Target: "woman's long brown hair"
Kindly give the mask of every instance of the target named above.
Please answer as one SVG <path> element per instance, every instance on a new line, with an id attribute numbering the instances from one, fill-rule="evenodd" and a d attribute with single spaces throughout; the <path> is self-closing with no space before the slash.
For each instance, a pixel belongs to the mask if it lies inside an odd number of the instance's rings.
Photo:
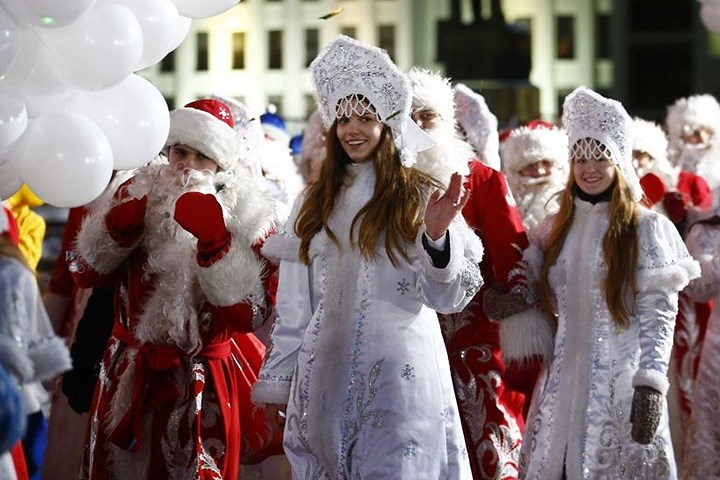
<path id="1" fill-rule="evenodd" d="M 358 242 L 361 253 L 366 259 L 374 260 L 377 255 L 377 247 L 381 236 L 385 232 L 385 247 L 392 265 L 397 266 L 398 255 L 408 261 L 407 244 L 413 242 L 423 221 L 425 202 L 429 188 L 439 188 L 440 184 L 433 178 L 414 169 L 403 167 L 389 127 L 384 125 L 380 141 L 372 157 L 376 178 L 373 197 L 361 208 L 352 221 L 350 242 L 354 245 L 354 233 L 359 221 Z M 348 167 L 352 162 L 343 149 L 337 136 L 337 121 L 331 127 L 326 138 L 326 154 L 321 167 L 318 180 L 310 185 L 294 226 L 295 232 L 300 239 L 300 260 L 309 264 L 308 250 L 311 240 L 321 229 L 325 230 L 331 240 L 339 247 L 340 243 L 328 224 L 336 199 L 346 178 Z"/>
<path id="2" fill-rule="evenodd" d="M 638 250 L 637 226 L 638 208 L 619 169 L 616 165 L 616 179 L 613 183 L 613 190 L 609 205 L 609 227 L 603 239 L 603 258 L 608 270 L 604 283 L 604 291 L 609 312 L 616 326 L 620 329 L 627 329 L 632 305 L 627 304 L 628 299 L 635 297 L 635 274 Z M 577 188 L 571 167 L 569 179 L 560 199 L 560 208 L 545 242 L 544 255 L 537 291 L 540 302 L 544 310 L 549 313 L 553 311 L 550 298 L 552 293 L 548 277 L 549 270 L 556 262 L 572 224 L 574 213 L 574 189 Z M 581 268 L 581 266 L 571 266 L 571 268 Z"/>

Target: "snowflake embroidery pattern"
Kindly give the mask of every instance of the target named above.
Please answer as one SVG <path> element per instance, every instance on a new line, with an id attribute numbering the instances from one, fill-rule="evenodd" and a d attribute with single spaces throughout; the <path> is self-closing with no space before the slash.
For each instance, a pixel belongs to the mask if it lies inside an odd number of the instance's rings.
<path id="1" fill-rule="evenodd" d="M 414 367 L 408 364 L 405 364 L 402 368 L 402 370 L 401 377 L 406 380 L 411 380 L 409 379 L 415 378 L 414 369 Z"/>
<path id="2" fill-rule="evenodd" d="M 402 295 L 404 295 L 409 292 L 409 288 L 410 284 L 407 280 L 403 278 L 402 280 L 398 282 L 398 286 L 396 290 Z"/>
<path id="3" fill-rule="evenodd" d="M 416 457 L 417 453 L 417 446 L 414 442 L 410 441 L 404 446 L 403 451 L 403 456 L 407 459 L 411 460 Z"/>

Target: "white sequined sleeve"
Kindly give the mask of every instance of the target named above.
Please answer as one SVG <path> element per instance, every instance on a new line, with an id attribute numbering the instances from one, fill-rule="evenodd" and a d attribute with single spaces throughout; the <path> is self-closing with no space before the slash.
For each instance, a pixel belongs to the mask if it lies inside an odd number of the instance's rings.
<path id="1" fill-rule="evenodd" d="M 699 275 L 700 271 L 698 264 L 689 254 L 680 236 L 672 223 L 662 215 L 650 212 L 641 214 L 638 229 L 638 268 L 636 274 L 636 283 L 635 312 L 640 328 L 639 336 L 641 352 L 639 369 L 633 379 L 633 386 L 649 386 L 663 393 L 668 389 L 667 371 L 673 342 L 674 324 L 678 306 L 678 294 L 691 280 Z"/>

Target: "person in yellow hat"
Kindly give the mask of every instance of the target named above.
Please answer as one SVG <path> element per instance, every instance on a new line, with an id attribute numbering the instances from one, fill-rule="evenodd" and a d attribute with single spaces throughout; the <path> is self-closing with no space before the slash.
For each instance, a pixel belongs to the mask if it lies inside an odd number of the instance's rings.
<path id="1" fill-rule="evenodd" d="M 19 229 L 19 243 L 18 247 L 23 254 L 32 270 L 36 271 L 42 255 L 42 245 L 46 230 L 46 223 L 43 217 L 32 209 L 45 203 L 24 183 L 17 192 L 6 200 L 6 204 L 10 209 L 14 215 L 17 221 Z"/>

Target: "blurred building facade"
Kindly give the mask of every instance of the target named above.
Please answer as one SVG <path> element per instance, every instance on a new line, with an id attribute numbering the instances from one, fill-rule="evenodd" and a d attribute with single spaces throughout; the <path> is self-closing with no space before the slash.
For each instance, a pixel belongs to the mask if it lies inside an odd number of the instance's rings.
<path id="1" fill-rule="evenodd" d="M 158 87 L 173 108 L 210 93 L 236 97 L 260 115 L 268 103 L 275 104 L 288 123 L 291 135 L 299 132 L 305 119 L 315 109 L 307 67 L 312 59 L 335 34 L 343 33 L 386 49 L 402 70 L 418 64 L 442 72 L 484 93 L 503 126 L 539 116 L 555 122 L 565 95 L 578 85 L 585 85 L 623 101 L 632 113 L 661 120 L 666 105 L 676 98 L 693 93 L 720 93 L 720 37 L 708 34 L 700 22 L 697 2 L 684 0 L 436 0 L 245 0 L 222 15 L 194 21 L 186 41 L 163 61 L 141 73 Z M 453 19 L 471 29 L 474 21 L 479 29 L 487 29 L 500 7 L 507 29 L 504 44 L 522 40 L 510 53 L 524 51 L 529 61 L 527 78 L 464 78 L 471 70 L 459 68 L 476 63 L 511 61 L 506 47 L 485 31 L 482 42 L 451 43 L 451 34 L 459 29 L 447 27 Z M 327 19 L 320 18 L 341 9 L 339 13 Z"/>

